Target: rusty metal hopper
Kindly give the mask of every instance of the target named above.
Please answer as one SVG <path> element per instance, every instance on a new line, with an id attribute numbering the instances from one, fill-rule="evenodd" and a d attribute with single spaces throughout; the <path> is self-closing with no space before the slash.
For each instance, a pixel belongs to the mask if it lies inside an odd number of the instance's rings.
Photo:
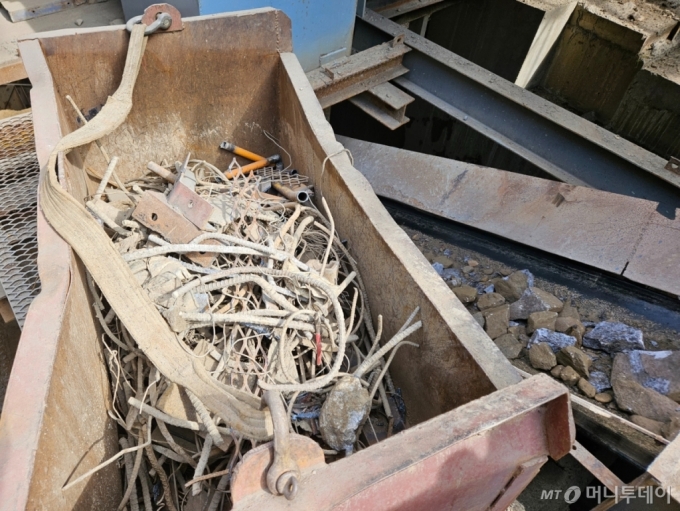
<path id="1" fill-rule="evenodd" d="M 303 475 L 299 494 L 293 503 L 269 494 L 255 482 L 251 493 L 234 504 L 236 509 L 440 509 L 505 509 L 530 481 L 549 455 L 556 459 L 568 453 L 575 437 L 567 389 L 542 375 L 523 381 L 380 203 L 366 179 L 353 167 L 336 138 L 292 49 L 290 20 L 279 10 L 263 9 L 185 20 L 184 30 L 150 36 L 134 93 L 134 107 L 124 124 L 101 142 L 112 152 L 121 155 L 118 171 L 124 180 L 142 174 L 144 162 L 187 152 L 224 167 L 228 158 L 218 147 L 226 137 L 248 146 L 279 152 L 262 130 L 272 132 L 316 189 L 316 200 L 325 197 L 335 217 L 336 227 L 362 270 L 373 314 L 383 313 L 386 337 L 395 333 L 404 317 L 419 305 L 424 328 L 414 337 L 421 349 L 408 354 L 401 351 L 391 368 L 396 385 L 402 388 L 411 428 L 357 454 Z M 3 509 L 114 509 L 120 501 L 122 481 L 115 463 L 96 473 L 85 483 L 63 492 L 65 482 L 84 473 L 118 451 L 116 425 L 107 415 L 109 385 L 82 264 L 39 212 L 38 222 L 39 266 L 42 290 L 28 312 L 0 423 L 0 492 Z M 40 34 L 19 44 L 31 82 L 37 154 L 42 167 L 56 141 L 79 126 L 65 97 L 68 93 L 86 111 L 96 112 L 119 84 L 129 35 L 121 26 Z M 79 201 L 92 192 L 93 182 L 86 177 L 86 168 L 101 157 L 93 144 L 65 156 L 63 184 Z"/>

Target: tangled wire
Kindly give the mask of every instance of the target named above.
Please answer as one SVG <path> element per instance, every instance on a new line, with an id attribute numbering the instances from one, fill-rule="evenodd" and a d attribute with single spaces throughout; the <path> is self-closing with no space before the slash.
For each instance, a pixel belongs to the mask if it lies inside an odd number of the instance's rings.
<path id="1" fill-rule="evenodd" d="M 306 178 L 288 169 L 268 167 L 247 175 L 239 174 L 236 162 L 225 173 L 206 161 L 187 159 L 184 164 L 164 165 L 166 178 L 151 173 L 123 184 L 115 175 L 115 157 L 87 207 L 103 226 L 135 276 L 177 336 L 177 341 L 194 362 L 202 364 L 215 381 L 247 393 L 257 402 L 265 390 L 279 390 L 284 399 L 291 430 L 315 438 L 324 449 L 328 461 L 364 448 L 404 427 L 404 405 L 387 371 L 396 351 L 419 326 L 414 312 L 395 336 L 381 346 L 382 316 L 374 327 L 365 288 L 355 260 L 336 233 L 334 220 L 324 198 L 321 202 L 323 214 L 310 199 L 301 204 L 290 200 L 290 190 L 305 198 L 313 195 Z M 138 347 L 90 278 L 95 314 L 101 326 L 113 397 L 109 413 L 119 426 L 120 454 L 67 485 L 76 484 L 110 462 L 121 460 L 127 487 L 118 509 L 140 510 L 140 497 L 145 510 L 186 508 L 190 503 L 211 511 L 228 506 L 231 475 L 235 466 L 258 440 L 236 434 L 226 423 L 209 412 L 198 397 L 166 378 Z M 183 176 L 190 176 L 196 194 L 213 207 L 208 220 L 193 238 L 181 243 L 171 242 L 168 235 L 150 228 L 134 211 L 151 192 L 166 197 Z M 324 427 L 322 414 L 337 381 L 348 376 L 357 380 L 368 397 L 368 412 L 359 426 L 348 431 L 350 441 L 339 442 Z M 236 170 L 237 178 L 226 178 Z"/>

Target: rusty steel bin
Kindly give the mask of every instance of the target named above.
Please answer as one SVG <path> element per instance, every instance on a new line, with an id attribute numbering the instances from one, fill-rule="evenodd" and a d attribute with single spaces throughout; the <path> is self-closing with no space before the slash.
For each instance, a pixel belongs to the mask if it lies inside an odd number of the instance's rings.
<path id="1" fill-rule="evenodd" d="M 391 369 L 394 381 L 402 389 L 411 428 L 361 452 L 304 474 L 295 502 L 270 495 L 255 482 L 250 495 L 235 504 L 236 509 L 439 509 L 505 509 L 534 476 L 549 456 L 558 458 L 568 453 L 575 438 L 568 391 L 544 375 L 523 380 L 389 215 L 338 142 L 292 49 L 290 20 L 274 8 L 185 19 L 184 30 L 149 37 L 133 98 L 134 107 L 123 125 L 101 141 L 113 153 L 121 155 L 117 171 L 127 180 L 143 172 L 138 162 L 157 161 L 165 155 L 191 153 L 224 168 L 230 157 L 217 149 L 223 139 L 237 140 L 245 146 L 277 151 L 261 128 L 273 134 L 315 186 L 316 198 L 325 197 L 334 215 L 336 226 L 362 271 L 373 315 L 383 314 L 386 338 L 394 334 L 405 317 L 419 305 L 423 328 L 413 336 L 420 349 L 397 355 Z M 107 375 L 82 263 L 38 212 L 39 269 L 43 289 L 30 308 L 12 373 L 0 425 L 0 509 L 115 509 L 121 499 L 120 470 L 113 463 L 75 487 L 62 491 L 62 486 L 118 452 L 116 426 L 106 413 L 110 399 Z M 36 34 L 19 43 L 31 84 L 37 154 L 42 167 L 59 138 L 80 127 L 64 95 L 71 95 L 84 111 L 96 111 L 118 87 L 130 34 L 119 26 Z M 97 186 L 83 170 L 100 155 L 92 143 L 69 153 L 61 162 L 62 185 L 81 202 Z"/>

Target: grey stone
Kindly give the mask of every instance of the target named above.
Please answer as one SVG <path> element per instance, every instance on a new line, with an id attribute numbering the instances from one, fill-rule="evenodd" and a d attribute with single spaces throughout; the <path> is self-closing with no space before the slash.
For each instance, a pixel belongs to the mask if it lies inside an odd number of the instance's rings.
<path id="1" fill-rule="evenodd" d="M 602 393 L 603 391 L 611 388 L 611 383 L 608 376 L 605 372 L 594 370 L 590 372 L 589 382 L 594 386 L 598 393 Z"/>
<path id="2" fill-rule="evenodd" d="M 525 333 L 521 332 L 520 332 L 518 336 L 519 343 L 520 342 L 523 346 L 523 347 L 527 348 L 529 343 L 530 339 Z"/>
<path id="3" fill-rule="evenodd" d="M 557 364 L 559 365 L 557 365 L 551 369 L 550 374 L 555 378 L 559 378 L 564 368 L 564 366 Z"/>
<path id="4" fill-rule="evenodd" d="M 560 312 L 563 306 L 562 302 L 553 295 L 535 287 L 529 287 L 518 300 L 511 304 L 510 309 L 510 320 L 523 319 L 528 319 L 529 315 L 535 312 L 549 311 Z"/>
<path id="5" fill-rule="evenodd" d="M 485 325 L 485 320 L 483 315 L 481 312 L 477 312 L 477 313 L 472 314 L 473 317 L 478 323 L 483 329 Z"/>
<path id="6" fill-rule="evenodd" d="M 512 334 L 514 336 L 519 339 L 520 336 L 523 335 L 526 337 L 526 329 L 524 326 L 520 325 L 513 325 L 511 321 L 508 328 L 508 332 Z"/>
<path id="7" fill-rule="evenodd" d="M 604 321 L 597 324 L 593 330 L 584 335 L 583 340 L 583 345 L 590 348 L 604 351 L 610 353 L 615 353 L 636 350 L 644 350 L 643 334 L 640 330 L 633 328 L 621 323 L 608 322 Z"/>
<path id="8" fill-rule="evenodd" d="M 443 276 L 443 274 L 444 268 L 442 264 L 438 262 L 434 262 L 433 264 L 432 262 L 432 268 L 436 271 L 439 276 Z"/>
<path id="9" fill-rule="evenodd" d="M 443 255 L 439 255 L 441 256 L 437 256 L 433 259 L 434 263 L 434 264 L 438 264 L 442 265 L 443 268 L 450 268 L 453 264 L 453 262 L 447 257 Z"/>
<path id="10" fill-rule="evenodd" d="M 575 385 L 581 378 L 579 374 L 570 366 L 565 366 L 565 367 L 560 374 L 560 379 L 569 385 Z"/>
<path id="11" fill-rule="evenodd" d="M 581 347 L 582 343 L 583 335 L 585 332 L 585 328 L 582 324 L 578 324 L 573 326 L 566 331 L 567 335 L 574 336 L 577 340 L 577 346 Z"/>
<path id="12" fill-rule="evenodd" d="M 612 402 L 613 398 L 612 394 L 607 392 L 603 393 L 597 393 L 594 397 L 595 400 L 603 404 L 606 404 Z"/>
<path id="13" fill-rule="evenodd" d="M 645 387 L 649 388 L 667 396 L 677 402 L 680 402 L 680 351 L 649 351 L 635 350 L 623 355 L 628 358 L 628 362 L 634 375 L 639 383 Z"/>
<path id="14" fill-rule="evenodd" d="M 356 431 L 365 419 L 370 411 L 370 397 L 367 390 L 362 386 L 360 380 L 352 376 L 343 376 L 335 385 L 329 394 L 321 409 L 319 420 L 319 426 L 323 440 L 334 450 L 351 452 L 356 441 Z"/>
<path id="15" fill-rule="evenodd" d="M 478 308 L 482 311 L 490 308 L 497 307 L 505 303 L 505 298 L 501 295 L 497 293 L 488 293 L 480 296 L 477 302 Z"/>
<path id="16" fill-rule="evenodd" d="M 509 305 L 504 305 L 483 311 L 483 313 L 485 320 L 485 328 L 488 335 L 493 339 L 499 337 L 507 332 Z"/>
<path id="17" fill-rule="evenodd" d="M 555 322 L 557 318 L 557 313 L 550 311 L 543 311 L 530 314 L 528 318 L 526 330 L 527 334 L 532 334 L 536 330 L 540 328 L 545 328 L 551 330 L 555 330 Z"/>
<path id="18" fill-rule="evenodd" d="M 452 268 L 445 268 L 442 272 L 441 277 L 446 281 L 452 283 L 456 281 L 460 282 L 462 279 L 462 275 L 459 269 Z"/>
<path id="19" fill-rule="evenodd" d="M 594 398 L 597 393 L 594 387 L 584 378 L 580 378 L 577 384 L 578 388 L 583 392 L 583 394 L 590 398 Z"/>
<path id="20" fill-rule="evenodd" d="M 446 280 L 446 281 L 449 287 L 453 289 L 454 288 L 459 286 L 462 285 L 462 282 L 455 278 L 453 278 Z"/>
<path id="21" fill-rule="evenodd" d="M 495 338 L 494 341 L 504 355 L 509 359 L 513 359 L 517 358 L 520 354 L 522 349 L 522 344 L 515 339 L 512 335 L 508 334 L 504 334 L 499 337 Z"/>
<path id="22" fill-rule="evenodd" d="M 513 302 L 520 299 L 522 295 L 529 287 L 533 285 L 533 275 L 527 270 L 520 271 L 517 271 L 504 278 L 496 279 L 493 281 L 495 286 L 496 292 L 500 294 L 509 302 Z"/>
<path id="23" fill-rule="evenodd" d="M 572 305 L 570 300 L 567 300 L 564 304 L 562 311 L 560 311 L 559 316 L 562 318 L 570 318 L 574 319 L 578 321 L 580 320 L 580 316 L 578 312 L 577 308 Z"/>
<path id="24" fill-rule="evenodd" d="M 680 414 L 680 405 L 669 398 L 651 389 L 644 387 L 639 383 L 631 365 L 629 358 L 626 354 L 620 353 L 615 357 L 612 370 L 611 380 L 617 405 L 621 410 L 662 422 L 670 421 L 674 417 Z"/>
<path id="25" fill-rule="evenodd" d="M 658 435 L 662 435 L 662 430 L 664 423 L 650 419 L 640 415 L 633 415 L 630 417 L 630 421 L 639 426 L 649 431 Z"/>
<path id="26" fill-rule="evenodd" d="M 578 325 L 582 326 L 580 322 L 577 318 L 569 317 L 565 317 L 559 316 L 561 317 L 556 318 L 554 329 L 559 332 L 565 333 L 571 328 Z"/>
<path id="27" fill-rule="evenodd" d="M 533 334 L 528 344 L 528 347 L 543 342 L 547 343 L 551 348 L 554 353 L 557 353 L 562 348 L 575 345 L 576 341 L 574 337 L 559 333 L 546 329 L 538 329 Z"/>
<path id="28" fill-rule="evenodd" d="M 574 368 L 580 375 L 586 378 L 589 378 L 589 369 L 592 363 L 592 359 L 586 354 L 574 346 L 567 346 L 559 351 L 556 358 L 561 365 L 570 366 Z"/>
<path id="29" fill-rule="evenodd" d="M 484 293 L 491 293 L 495 292 L 495 288 L 494 284 L 491 284 L 484 288 Z"/>
<path id="30" fill-rule="evenodd" d="M 453 289 L 454 293 L 462 303 L 467 304 L 472 303 L 476 300 L 477 296 L 477 290 L 473 287 L 465 285 Z"/>
<path id="31" fill-rule="evenodd" d="M 661 430 L 661 434 L 668 440 L 671 441 L 677 437 L 680 432 L 680 417 L 675 417 L 671 419 L 671 420 L 664 424 Z"/>
<path id="32" fill-rule="evenodd" d="M 545 343 L 539 343 L 532 346 L 529 350 L 529 359 L 531 364 L 535 369 L 544 370 L 551 370 L 557 363 L 555 355 L 549 345 Z"/>

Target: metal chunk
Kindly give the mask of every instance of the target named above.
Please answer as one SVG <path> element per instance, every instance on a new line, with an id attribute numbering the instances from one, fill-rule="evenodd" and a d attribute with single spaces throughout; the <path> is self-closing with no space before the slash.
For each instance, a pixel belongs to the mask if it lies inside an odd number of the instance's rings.
<path id="1" fill-rule="evenodd" d="M 184 183 L 184 175 L 175 183 L 174 187 L 167 197 L 167 203 L 176 208 L 191 222 L 200 229 L 204 229 L 213 212 L 213 206 L 208 202 L 197 194 Z"/>
<path id="2" fill-rule="evenodd" d="M 680 175 L 680 159 L 671 156 L 668 162 L 665 166 L 664 168 L 667 170 L 674 172 L 676 174 Z"/>
<path id="3" fill-rule="evenodd" d="M 146 191 L 139 201 L 132 217 L 147 227 L 159 233 L 171 243 L 182 244 L 189 243 L 201 234 L 200 230 L 180 213 L 174 210 L 168 203 L 164 195 L 158 192 Z M 209 267 L 216 256 L 212 254 L 189 253 L 185 255 L 192 261 L 205 267 Z M 220 244 L 214 240 L 205 240 L 202 244 Z"/>

